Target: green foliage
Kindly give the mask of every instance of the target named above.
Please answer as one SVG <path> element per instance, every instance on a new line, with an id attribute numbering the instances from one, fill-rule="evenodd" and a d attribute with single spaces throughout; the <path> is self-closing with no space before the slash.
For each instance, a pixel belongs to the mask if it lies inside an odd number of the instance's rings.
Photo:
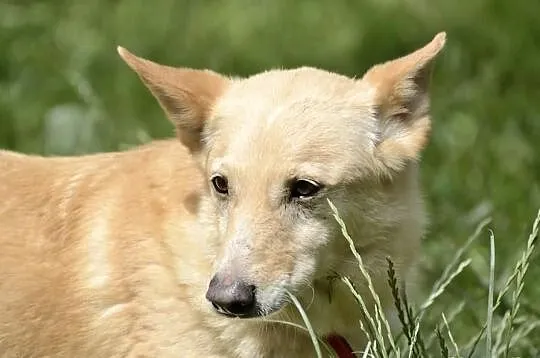
<path id="1" fill-rule="evenodd" d="M 495 262 L 494 232 L 490 231 L 490 272 L 487 289 L 489 292 L 487 302 L 476 302 L 477 307 L 487 307 L 486 316 L 479 328 L 471 327 L 465 330 L 460 326 L 460 336 L 472 338 L 469 343 L 458 344 L 454 336 L 457 330 L 450 327 L 450 323 L 462 310 L 463 304 L 459 305 L 459 311 L 453 310 L 448 320 L 443 312 L 448 309 L 443 307 L 440 319 L 435 313 L 435 300 L 441 300 L 449 285 L 457 280 L 471 261 L 470 258 L 457 264 L 488 224 L 488 219 L 479 225 L 475 233 L 456 253 L 432 288 L 432 292 L 416 312 L 409 302 L 404 290 L 400 293 L 401 284 L 396 277 L 393 262 L 388 257 L 388 282 L 391 289 L 394 303 L 403 333 L 394 336 L 387 335 L 390 331 L 389 325 L 385 316 L 380 309 L 379 299 L 376 292 L 372 289 L 371 280 L 356 249 L 344 223 L 334 205 L 329 201 L 334 217 L 341 228 L 344 237 L 349 243 L 353 254 L 376 302 L 374 313 L 369 311 L 349 278 L 341 277 L 357 300 L 365 322 L 371 329 L 365 331 L 363 322 L 360 327 L 370 341 L 362 355 L 377 358 L 399 358 L 406 357 L 423 358 L 432 357 L 437 349 L 441 357 L 459 357 L 465 352 L 467 358 L 478 357 L 512 357 L 517 356 L 538 357 L 538 336 L 531 333 L 540 326 L 540 320 L 536 312 L 527 312 L 521 315 L 518 324 L 517 313 L 522 304 L 521 295 L 525 283 L 524 278 L 528 270 L 539 235 L 540 225 L 540 209 L 538 212 L 525 247 L 518 250 L 521 254 L 501 289 L 497 291 L 494 274 Z M 513 286 L 511 306 L 499 317 L 494 317 L 497 309 L 506 297 Z M 426 332 L 433 332 L 426 345 L 421 333 Z M 435 335 L 438 340 L 438 349 L 432 346 Z M 385 349 L 385 337 L 389 338 L 390 348 Z M 485 349 L 479 349 L 480 340 L 485 340 Z M 317 339 L 311 328 L 310 333 L 315 343 Z M 450 356 L 449 341 L 453 350 Z M 499 292 L 494 300 L 494 290 Z M 303 312 L 302 308 L 297 304 L 298 309 Z M 446 335 L 440 330 L 444 327 Z"/>
<path id="2" fill-rule="evenodd" d="M 121 149 L 155 138 L 171 136 L 172 128 L 153 99 L 137 78 L 117 56 L 115 46 L 121 45 L 144 57 L 166 64 L 212 69 L 230 74 L 247 75 L 273 67 L 315 66 L 359 77 L 369 66 L 407 53 L 429 41 L 436 32 L 446 30 L 448 35 L 447 47 L 436 63 L 432 84 L 433 136 L 423 158 L 423 183 L 431 217 L 430 231 L 426 238 L 423 264 L 427 288 L 440 276 L 450 259 L 477 225 L 490 215 L 493 219 L 490 226 L 496 234 L 495 292 L 503 288 L 520 254 L 515 247 L 525 247 L 529 221 L 540 204 L 540 147 L 536 141 L 540 136 L 540 47 L 538 42 L 540 1 L 476 0 L 463 1 L 425 0 L 248 1 L 128 0 L 58 1 L 2 0 L 0 6 L 0 147 L 31 153 L 52 154 L 72 154 Z M 446 313 L 457 343 L 465 342 L 483 326 L 490 274 L 489 236 L 483 235 L 466 249 L 471 264 L 447 285 L 433 308 L 437 317 Z M 522 312 L 540 318 L 540 306 L 534 299 L 540 295 L 540 284 L 530 278 L 540 276 L 540 265 L 531 265 L 519 293 L 520 311 L 513 311 L 514 296 L 503 300 L 497 305 L 494 320 L 504 316 L 517 330 L 525 328 L 519 319 Z M 537 354 L 540 343 L 528 337 L 523 355 Z M 452 321 L 449 312 L 456 307 L 460 309 Z M 499 340 L 506 343 L 507 333 L 502 332 Z M 540 337 L 536 328 L 529 337 Z M 443 338 L 446 331 L 442 324 L 440 331 Z M 452 342 L 445 338 L 451 352 Z"/>

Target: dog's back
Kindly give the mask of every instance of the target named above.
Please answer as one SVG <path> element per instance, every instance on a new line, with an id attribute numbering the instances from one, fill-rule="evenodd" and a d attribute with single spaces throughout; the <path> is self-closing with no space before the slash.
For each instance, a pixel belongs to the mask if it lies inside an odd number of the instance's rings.
<path id="1" fill-rule="evenodd" d="M 83 167 L 84 159 L 49 159 L 6 152 L 0 152 L 0 244 L 1 249 L 0 262 L 0 269 L 2 276 L 0 283 L 0 303 L 3 313 L 0 317 L 0 344 L 4 356 L 27 355 L 36 355 L 35 347 L 40 347 L 38 353 L 45 355 L 53 353 L 49 349 L 62 342 L 72 341 L 71 335 L 75 338 L 87 323 L 81 316 L 81 303 L 72 293 L 80 291 L 75 282 L 76 261 L 80 259 L 74 252 L 74 239 L 63 220 L 70 210 L 68 202 L 69 187 Z M 70 328 L 59 327 L 60 322 Z M 27 347 L 27 352 L 21 352 L 22 347 Z M 79 180 L 86 180 L 81 175 Z"/>

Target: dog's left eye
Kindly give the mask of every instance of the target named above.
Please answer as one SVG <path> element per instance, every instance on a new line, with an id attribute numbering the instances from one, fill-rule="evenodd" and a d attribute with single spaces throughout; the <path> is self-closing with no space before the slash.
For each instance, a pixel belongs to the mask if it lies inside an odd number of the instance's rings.
<path id="1" fill-rule="evenodd" d="M 228 185 L 228 181 L 226 177 L 219 175 L 215 175 L 211 180 L 213 186 L 216 192 L 222 195 L 227 195 L 229 190 Z"/>
<path id="2" fill-rule="evenodd" d="M 291 198 L 306 198 L 311 197 L 318 193 L 321 189 L 321 185 L 313 181 L 304 179 L 300 179 L 295 181 L 292 185 L 290 190 L 290 194 Z"/>

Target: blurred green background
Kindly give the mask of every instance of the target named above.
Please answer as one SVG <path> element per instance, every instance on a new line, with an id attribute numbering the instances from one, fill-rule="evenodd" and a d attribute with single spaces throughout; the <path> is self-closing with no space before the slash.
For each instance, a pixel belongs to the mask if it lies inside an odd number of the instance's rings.
<path id="1" fill-rule="evenodd" d="M 174 0 L 12 1 L 0 0 L 0 147 L 29 153 L 50 154 L 73 154 L 122 149 L 156 138 L 172 136 L 172 128 L 153 99 L 134 74 L 117 56 L 116 46 L 121 45 L 141 56 L 169 65 L 209 68 L 229 74 L 248 75 L 273 67 L 315 66 L 359 77 L 369 66 L 407 53 L 425 44 L 439 31 L 448 31 L 447 47 L 436 63 L 432 85 L 433 136 L 423 159 L 423 182 L 431 216 L 431 226 L 425 240 L 424 268 L 428 285 L 439 274 L 458 246 L 463 243 L 482 219 L 491 216 L 496 240 L 498 285 L 505 278 L 525 244 L 532 220 L 540 204 L 540 42 L 540 1 L 481 0 L 455 1 L 438 0 L 296 1 L 201 1 Z M 467 299 L 466 314 L 461 324 L 469 330 L 484 319 L 485 309 L 478 310 L 475 302 L 484 302 L 486 297 L 485 283 L 488 270 L 487 230 L 468 253 L 473 259 L 472 265 L 452 286 L 440 306 Z M 540 305 L 531 299 L 540 295 L 540 285 L 534 278 L 540 276 L 540 266 L 535 255 L 525 290 L 528 310 L 540 312 Z"/>

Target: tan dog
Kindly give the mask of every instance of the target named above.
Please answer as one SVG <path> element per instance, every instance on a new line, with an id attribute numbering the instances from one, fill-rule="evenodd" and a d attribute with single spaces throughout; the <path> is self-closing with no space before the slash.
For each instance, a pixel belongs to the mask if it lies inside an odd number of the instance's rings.
<path id="1" fill-rule="evenodd" d="M 423 48 L 407 56 L 371 68 L 362 79 L 357 80 L 312 68 L 268 71 L 245 79 L 228 78 L 212 72 L 168 67 L 144 60 L 119 47 L 120 55 L 150 89 L 176 127 L 179 140 L 159 141 L 124 152 L 68 158 L 45 158 L 0 151 L 0 353 L 1 357 L 310 357 L 315 353 L 309 336 L 302 330 L 274 320 L 304 324 L 286 292 L 299 297 L 318 335 L 336 334 L 345 337 L 354 350 L 361 350 L 365 342 L 359 327 L 360 308 L 345 285 L 327 279 L 335 272 L 349 277 L 364 288 L 357 264 L 329 208 L 327 198 L 337 206 L 381 296 L 382 304 L 391 311 L 392 304 L 386 286 L 386 256 L 391 256 L 401 277 L 408 277 L 418 254 L 425 218 L 418 185 L 416 160 L 426 143 L 430 129 L 427 89 L 430 63 L 444 45 L 444 32 Z"/>

